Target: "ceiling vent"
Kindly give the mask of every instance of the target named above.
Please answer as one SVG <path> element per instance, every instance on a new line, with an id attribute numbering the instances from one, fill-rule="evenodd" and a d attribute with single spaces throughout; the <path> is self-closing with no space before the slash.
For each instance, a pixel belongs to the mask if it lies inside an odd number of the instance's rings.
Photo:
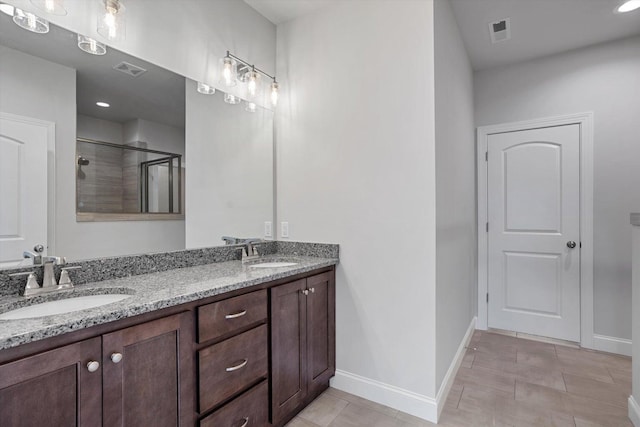
<path id="1" fill-rule="evenodd" d="M 493 44 L 509 40 L 511 38 L 510 23 L 510 17 L 505 19 L 489 23 L 489 28 L 491 39 L 492 44 Z"/>
<path id="2" fill-rule="evenodd" d="M 123 61 L 112 68 L 122 72 L 133 77 L 137 77 L 142 74 L 146 72 L 147 70 L 127 62 Z"/>

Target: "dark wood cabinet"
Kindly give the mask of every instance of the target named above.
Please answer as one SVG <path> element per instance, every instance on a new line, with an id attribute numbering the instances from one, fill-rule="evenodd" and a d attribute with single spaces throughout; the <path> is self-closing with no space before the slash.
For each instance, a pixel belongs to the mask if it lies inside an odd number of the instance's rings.
<path id="1" fill-rule="evenodd" d="M 192 328 L 188 313 L 182 313 L 152 321 L 103 335 L 103 383 L 104 427 L 135 427 L 144 426 L 165 427 L 188 426 L 192 424 L 193 410 L 193 399 L 191 334 L 189 333 Z"/>
<path id="2" fill-rule="evenodd" d="M 328 387 L 328 382 L 335 372 L 335 292 L 334 273 L 331 271 L 275 287 L 270 290 L 271 320 L 271 350 L 272 360 L 271 383 L 271 422 L 275 425 L 281 425 L 293 416 L 304 405 Z"/>
<path id="3" fill-rule="evenodd" d="M 93 338 L 28 357 L 0 366 L 0 424 L 4 427 L 33 426 L 47 425 L 54 426 L 68 426 L 97 427 L 102 425 L 102 370 L 100 366 L 101 354 L 101 338 Z M 92 373 L 88 367 L 89 362 L 94 362 L 91 366 Z"/>

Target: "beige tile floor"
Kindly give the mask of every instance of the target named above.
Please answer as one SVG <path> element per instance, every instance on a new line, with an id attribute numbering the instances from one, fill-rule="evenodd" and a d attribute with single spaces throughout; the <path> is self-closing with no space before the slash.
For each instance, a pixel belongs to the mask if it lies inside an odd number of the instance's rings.
<path id="1" fill-rule="evenodd" d="M 631 358 L 584 350 L 481 331 L 476 331 L 467 350 L 463 363 L 456 377 L 438 425 L 452 427 L 483 426 L 512 426 L 633 427 L 627 417 L 627 399 L 631 390 Z M 330 388 L 289 423 L 287 427 L 391 427 L 432 426 L 433 424 L 392 409 L 334 389 Z"/>

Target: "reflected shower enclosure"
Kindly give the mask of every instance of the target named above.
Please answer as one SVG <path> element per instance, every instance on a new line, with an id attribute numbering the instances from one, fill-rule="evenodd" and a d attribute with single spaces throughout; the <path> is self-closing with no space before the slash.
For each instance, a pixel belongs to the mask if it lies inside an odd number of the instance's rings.
<path id="1" fill-rule="evenodd" d="M 180 154 L 147 149 L 145 142 L 135 142 L 124 145 L 81 138 L 78 138 L 76 148 L 76 196 L 78 213 L 121 214 L 152 214 L 156 213 L 173 214 L 181 214 L 183 205 L 183 179 L 182 158 Z"/>

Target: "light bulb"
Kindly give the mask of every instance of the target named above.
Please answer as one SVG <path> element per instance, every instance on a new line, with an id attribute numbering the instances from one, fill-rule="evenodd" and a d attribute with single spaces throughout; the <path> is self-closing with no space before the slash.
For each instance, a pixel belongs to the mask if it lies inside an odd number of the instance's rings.
<path id="1" fill-rule="evenodd" d="M 37 8 L 50 14 L 58 15 L 62 16 L 68 14 L 63 4 L 64 0 L 31 0 L 31 3 Z"/>
<path id="2" fill-rule="evenodd" d="M 616 11 L 620 13 L 624 13 L 632 11 L 637 9 L 640 8 L 640 0 L 629 0 L 618 7 L 617 7 Z"/>
<path id="3" fill-rule="evenodd" d="M 225 92 L 224 98 L 224 102 L 230 104 L 234 105 L 239 103 L 241 102 L 241 98 L 232 94 L 226 93 Z"/>
<path id="4" fill-rule="evenodd" d="M 274 81 L 271 85 L 271 91 L 270 96 L 273 107 L 276 107 L 278 102 L 279 86 L 279 85 L 274 79 Z"/>
<path id="5" fill-rule="evenodd" d="M 43 34 L 49 32 L 49 22 L 29 12 L 25 12 L 21 9 L 15 8 L 14 13 L 13 20 L 16 24 L 22 28 L 32 32 Z"/>
<path id="6" fill-rule="evenodd" d="M 249 97 L 252 98 L 256 96 L 258 87 L 259 78 L 259 74 L 254 70 L 247 72 L 247 89 Z"/>
<path id="7" fill-rule="evenodd" d="M 228 87 L 236 86 L 237 82 L 237 70 L 236 66 L 237 64 L 234 59 L 227 55 L 220 60 L 221 72 L 221 76 L 220 83 Z"/>
<path id="8" fill-rule="evenodd" d="M 97 32 L 101 35 L 109 40 L 123 40 L 125 37 L 125 23 L 124 16 L 125 8 L 120 0 L 103 0 L 104 11 L 98 17 Z"/>
<path id="9" fill-rule="evenodd" d="M 198 81 L 197 86 L 197 92 L 201 93 L 202 94 L 210 95 L 215 93 L 215 88 L 207 84 Z"/>
<path id="10" fill-rule="evenodd" d="M 246 102 L 245 110 L 252 113 L 256 112 L 256 107 L 257 107 L 255 103 L 251 102 Z"/>
<path id="11" fill-rule="evenodd" d="M 78 47 L 82 50 L 88 53 L 95 55 L 102 55 L 106 54 L 107 49 L 105 44 L 99 42 L 94 39 L 78 34 L 77 38 L 78 40 Z"/>

